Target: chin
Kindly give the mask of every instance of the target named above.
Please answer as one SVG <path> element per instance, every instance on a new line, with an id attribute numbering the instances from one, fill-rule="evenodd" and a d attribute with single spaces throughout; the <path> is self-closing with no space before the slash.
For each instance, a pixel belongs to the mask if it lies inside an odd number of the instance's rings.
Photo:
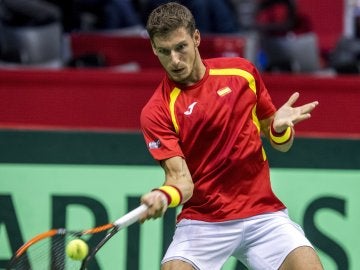
<path id="1" fill-rule="evenodd" d="M 186 80 L 186 77 L 182 76 L 171 76 L 171 78 L 174 82 L 181 83 L 185 80 Z"/>
<path id="2" fill-rule="evenodd" d="M 189 79 L 189 74 L 183 74 L 179 75 L 176 75 L 171 77 L 173 81 L 184 84 L 186 84 Z"/>

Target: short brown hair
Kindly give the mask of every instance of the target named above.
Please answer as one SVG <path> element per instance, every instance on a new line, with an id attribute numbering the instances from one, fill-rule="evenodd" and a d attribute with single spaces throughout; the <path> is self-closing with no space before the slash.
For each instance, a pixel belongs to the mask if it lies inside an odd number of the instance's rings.
<path id="1" fill-rule="evenodd" d="M 156 36 L 165 36 L 175 30 L 179 28 L 184 27 L 188 32 L 191 36 L 195 31 L 196 27 L 194 18 L 190 10 L 186 7 L 178 3 L 174 2 L 170 2 L 159 6 L 153 10 L 149 16 L 147 23 L 146 28 L 151 40 Z"/>

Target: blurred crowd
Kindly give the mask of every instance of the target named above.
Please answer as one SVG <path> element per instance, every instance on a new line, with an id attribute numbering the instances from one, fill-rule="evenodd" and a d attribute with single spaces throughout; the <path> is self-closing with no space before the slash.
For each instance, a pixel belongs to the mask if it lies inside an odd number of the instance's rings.
<path id="1" fill-rule="evenodd" d="M 39 25 L 60 21 L 65 32 L 116 29 L 135 26 L 145 26 L 148 15 L 153 8 L 168 1 L 167 0 L 56 0 L 0 0 L 0 19 L 2 23 L 9 25 Z M 257 28 L 262 31 L 279 34 L 300 26 L 298 19 L 294 0 L 177 0 L 182 4 L 186 6 L 193 12 L 199 29 L 204 33 L 234 33 L 251 28 Z"/>
<path id="2" fill-rule="evenodd" d="M 312 32 L 311 22 L 307 16 L 299 12 L 296 5 L 296 0 L 177 0 L 182 4 L 187 6 L 194 14 L 198 28 L 204 34 L 233 34 L 246 33 L 250 31 L 258 33 L 261 46 L 259 64 L 263 70 L 281 70 L 290 71 L 294 69 L 292 65 L 283 55 L 279 55 L 282 49 L 282 38 L 291 35 L 299 35 Z M 69 33 L 89 31 L 111 31 L 134 28 L 141 29 L 145 27 L 147 17 L 153 8 L 169 0 L 0 0 L 0 27 L 20 27 L 25 26 L 36 27 L 56 23 L 60 25 L 62 33 Z M 3 45 L 0 49 L 0 57 L 4 54 Z M 7 31 L 0 31 L 0 43 L 3 34 Z"/>

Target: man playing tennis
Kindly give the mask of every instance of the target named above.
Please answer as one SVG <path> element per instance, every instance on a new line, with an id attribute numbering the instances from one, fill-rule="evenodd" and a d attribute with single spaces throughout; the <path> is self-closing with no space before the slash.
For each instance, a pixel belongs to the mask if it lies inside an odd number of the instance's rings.
<path id="1" fill-rule="evenodd" d="M 147 219 L 161 217 L 168 207 L 183 205 L 178 221 L 174 237 L 162 261 L 162 270 L 177 270 L 190 269 L 219 270 L 230 256 L 235 257 L 250 269 L 262 270 L 267 269 L 322 269 L 319 258 L 300 227 L 289 219 L 285 205 L 272 192 L 267 158 L 261 142 L 261 133 L 268 138 L 275 149 L 285 152 L 292 146 L 294 135 L 294 125 L 310 117 L 310 112 L 318 105 L 316 101 L 297 107 L 293 106 L 300 94 L 294 93 L 284 105 L 276 110 L 258 71 L 249 61 L 239 58 L 202 59 L 199 52 L 200 34 L 196 28 L 193 16 L 187 8 L 177 3 L 167 3 L 153 10 L 148 19 L 147 27 L 153 51 L 167 73 L 141 113 L 142 130 L 149 150 L 155 160 L 159 161 L 165 173 L 164 185 L 142 196 L 141 201 L 149 207 L 147 213 L 141 219 L 142 223 Z"/>

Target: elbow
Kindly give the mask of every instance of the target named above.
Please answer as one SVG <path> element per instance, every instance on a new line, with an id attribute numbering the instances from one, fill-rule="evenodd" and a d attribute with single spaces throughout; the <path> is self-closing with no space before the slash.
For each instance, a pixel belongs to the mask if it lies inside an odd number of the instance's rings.
<path id="1" fill-rule="evenodd" d="M 189 179 L 191 180 L 187 182 L 186 186 L 184 186 L 182 193 L 183 193 L 182 196 L 183 194 L 182 203 L 188 202 L 187 201 L 193 196 L 194 190 L 194 182 L 193 184 L 192 179 Z"/>
<path id="2" fill-rule="evenodd" d="M 191 198 L 193 196 L 194 190 L 194 184 L 192 181 L 190 185 L 189 197 Z"/>

